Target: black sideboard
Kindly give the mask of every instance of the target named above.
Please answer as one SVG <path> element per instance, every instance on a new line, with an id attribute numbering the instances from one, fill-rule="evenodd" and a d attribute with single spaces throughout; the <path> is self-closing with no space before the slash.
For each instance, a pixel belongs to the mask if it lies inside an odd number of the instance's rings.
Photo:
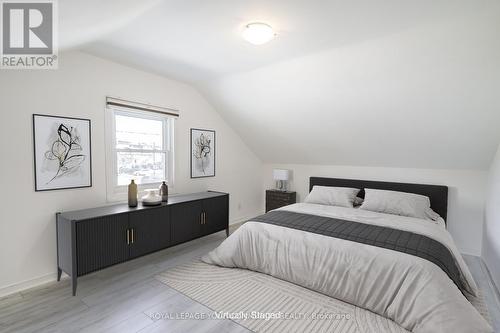
<path id="1" fill-rule="evenodd" d="M 131 209 L 127 204 L 113 205 L 76 211 L 56 213 L 58 282 L 63 271 L 72 277 L 73 295 L 76 295 L 77 278 L 91 272 L 178 244 L 210 234 L 224 230 L 229 236 L 229 194 L 210 191 L 169 197 L 169 201 L 158 206 L 139 206 Z"/>

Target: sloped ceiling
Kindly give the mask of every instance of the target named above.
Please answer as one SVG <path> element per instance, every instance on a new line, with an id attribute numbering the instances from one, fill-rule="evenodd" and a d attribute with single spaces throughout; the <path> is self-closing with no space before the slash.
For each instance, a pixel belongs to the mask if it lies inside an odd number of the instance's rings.
<path id="1" fill-rule="evenodd" d="M 492 0 L 403 1 L 399 0 L 309 1 L 193 1 L 109 1 L 104 9 L 114 15 L 93 14 L 92 10 L 80 11 L 80 21 L 72 20 L 77 0 L 70 0 L 61 6 L 62 47 L 78 47 L 87 52 L 191 83 L 198 87 L 264 162 L 464 169 L 487 169 L 500 140 L 500 3 Z M 247 43 L 239 37 L 243 26 L 250 21 L 265 21 L 278 31 L 277 39 L 259 48 Z M 79 29 L 79 24 L 85 26 L 82 12 L 93 22 L 93 30 Z M 71 38 L 73 30 L 78 31 L 77 38 Z M 97 8 L 104 5 L 96 1 Z"/>

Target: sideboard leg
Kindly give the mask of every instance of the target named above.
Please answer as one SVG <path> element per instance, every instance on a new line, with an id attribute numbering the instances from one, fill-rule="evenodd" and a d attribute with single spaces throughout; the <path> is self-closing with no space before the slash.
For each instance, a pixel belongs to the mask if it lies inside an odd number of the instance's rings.
<path id="1" fill-rule="evenodd" d="M 77 278 L 76 276 L 72 276 L 72 292 L 73 296 L 76 296 L 77 282 Z"/>
<path id="2" fill-rule="evenodd" d="M 58 266 L 57 271 L 57 281 L 60 281 L 62 273 L 61 267 L 60 269 Z"/>
<path id="3" fill-rule="evenodd" d="M 230 233 L 229 230 L 229 225 L 226 229 L 226 235 L 228 238 Z"/>

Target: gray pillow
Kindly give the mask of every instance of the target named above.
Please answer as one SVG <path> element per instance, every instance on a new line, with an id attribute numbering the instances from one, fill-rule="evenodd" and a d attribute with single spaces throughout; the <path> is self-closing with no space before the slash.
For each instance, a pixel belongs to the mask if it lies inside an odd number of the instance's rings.
<path id="1" fill-rule="evenodd" d="M 437 220 L 439 217 L 438 213 L 433 212 L 430 206 L 430 200 L 427 196 L 411 193 L 393 191 L 370 189 L 365 189 L 365 197 L 360 209 L 396 215 L 406 216 L 423 219 Z"/>
<path id="2" fill-rule="evenodd" d="M 346 207 L 352 208 L 355 199 L 360 190 L 355 188 L 338 187 L 334 187 L 322 186 L 315 185 L 305 200 L 306 203 L 311 203 L 318 204 L 335 206 Z"/>

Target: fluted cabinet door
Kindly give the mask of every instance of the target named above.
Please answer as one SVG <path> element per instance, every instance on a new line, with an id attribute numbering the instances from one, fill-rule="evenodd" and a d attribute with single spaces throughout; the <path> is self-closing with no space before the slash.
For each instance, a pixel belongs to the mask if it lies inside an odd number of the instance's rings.
<path id="1" fill-rule="evenodd" d="M 129 225 L 133 233 L 132 242 L 130 245 L 130 258 L 134 258 L 146 254 L 166 248 L 170 245 L 170 216 L 168 207 L 161 207 L 137 212 L 132 212 L 129 216 Z"/>
<path id="2" fill-rule="evenodd" d="M 229 212 L 228 210 L 229 204 L 229 196 L 222 196 L 203 200 L 203 210 L 205 214 L 205 220 L 203 226 L 203 234 L 208 234 L 227 229 L 229 217 Z"/>
<path id="3" fill-rule="evenodd" d="M 119 214 L 121 215 L 107 216 L 76 222 L 77 259 L 77 274 L 80 276 L 105 267 L 128 260 L 129 254 L 129 248 L 127 242 L 128 214 Z"/>
<path id="4" fill-rule="evenodd" d="M 176 244 L 188 241 L 197 238 L 201 236 L 201 225 L 202 201 L 194 201 L 173 205 L 171 208 L 171 216 L 172 244 Z"/>

